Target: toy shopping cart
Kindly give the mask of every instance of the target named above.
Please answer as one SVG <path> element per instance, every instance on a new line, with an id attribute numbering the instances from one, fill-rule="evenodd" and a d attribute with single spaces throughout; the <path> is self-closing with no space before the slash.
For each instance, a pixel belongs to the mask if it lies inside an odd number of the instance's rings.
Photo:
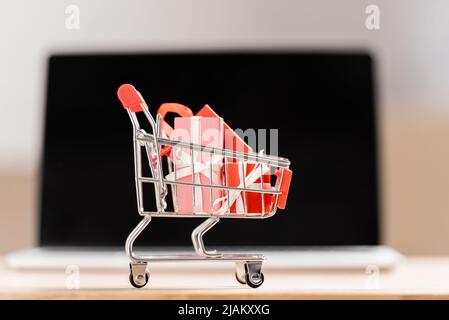
<path id="1" fill-rule="evenodd" d="M 161 130 L 162 118 L 160 114 L 154 119 L 140 93 L 132 85 L 124 84 L 118 89 L 118 97 L 127 111 L 133 126 L 133 133 L 136 187 L 138 212 L 143 218 L 126 239 L 126 253 L 130 261 L 130 273 L 129 280 L 134 287 L 140 288 L 146 285 L 149 279 L 148 263 L 174 261 L 230 261 L 236 264 L 236 280 L 253 288 L 259 287 L 264 281 L 262 266 L 265 257 L 261 254 L 229 253 L 222 253 L 206 250 L 202 237 L 222 218 L 247 219 L 265 219 L 273 216 L 277 209 L 285 206 L 291 175 L 289 168 L 290 163 L 287 159 L 263 154 L 240 152 L 223 148 L 218 148 L 192 143 L 171 140 L 162 136 Z M 148 225 L 153 217 L 176 218 L 205 218 L 206 220 L 193 230 L 191 236 L 195 253 L 179 255 L 138 255 L 133 249 L 134 241 Z M 177 164 L 174 158 L 166 155 L 170 153 L 175 155 L 180 149 L 191 155 L 190 169 L 193 177 L 198 169 L 194 160 L 195 153 L 207 154 L 217 160 L 222 171 L 224 184 L 217 185 L 212 182 L 207 183 L 195 180 L 176 179 Z M 179 207 L 177 188 L 191 188 L 193 203 L 191 212 L 182 212 Z M 154 188 L 156 210 L 150 211 L 144 208 L 144 184 L 152 184 Z M 211 193 L 209 210 L 197 209 L 195 202 L 198 189 Z M 276 176 L 275 185 L 267 187 L 262 176 L 268 171 Z M 238 166 L 237 170 L 241 183 L 236 185 L 230 182 L 231 168 Z M 223 196 L 221 206 L 218 210 L 216 205 L 213 201 L 212 192 L 219 190 Z M 250 173 L 259 172 L 259 180 L 253 179 L 250 186 L 245 184 L 248 180 L 248 164 L 252 164 Z M 141 126 L 138 120 L 141 116 L 153 132 L 148 134 Z M 231 197 L 240 198 L 240 205 L 231 204 Z M 213 166 L 211 162 L 208 169 L 212 175 Z M 166 157 L 167 163 L 161 161 Z"/>

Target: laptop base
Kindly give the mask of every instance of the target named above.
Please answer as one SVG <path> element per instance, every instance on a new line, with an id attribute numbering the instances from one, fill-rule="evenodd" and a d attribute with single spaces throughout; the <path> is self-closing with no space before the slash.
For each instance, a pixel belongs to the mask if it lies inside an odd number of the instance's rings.
<path id="1" fill-rule="evenodd" d="M 249 247 L 238 248 L 230 247 L 216 248 L 223 252 L 229 251 L 242 253 L 249 252 L 257 252 L 265 255 L 264 269 L 311 269 L 315 270 L 328 269 L 364 269 L 370 266 L 375 266 L 381 269 L 393 268 L 404 257 L 393 249 L 387 246 L 336 246 L 332 247 Z M 16 269 L 63 269 L 75 265 L 81 269 L 102 269 L 106 270 L 129 269 L 129 262 L 123 248 L 118 247 L 110 248 L 68 248 L 42 247 L 12 253 L 6 256 L 6 263 L 8 267 Z M 190 261 L 179 263 L 162 262 L 152 263 L 151 268 L 189 269 L 208 268 L 224 268 L 234 263 L 230 262 Z M 191 248 L 186 247 L 170 248 L 154 247 L 152 248 L 143 248 L 137 252 L 148 254 L 184 254 L 194 252 Z"/>

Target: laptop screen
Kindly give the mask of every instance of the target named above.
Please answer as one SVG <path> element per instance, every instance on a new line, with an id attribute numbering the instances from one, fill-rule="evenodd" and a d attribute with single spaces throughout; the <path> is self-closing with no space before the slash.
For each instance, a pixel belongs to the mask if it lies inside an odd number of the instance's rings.
<path id="1" fill-rule="evenodd" d="M 45 127 L 40 199 L 40 244 L 44 246 L 122 246 L 129 233 L 141 219 L 137 212 L 131 124 L 115 93 L 122 83 L 132 83 L 142 94 L 154 115 L 161 102 L 178 102 L 188 106 L 195 112 L 207 103 L 234 129 L 266 129 L 267 140 L 263 148 L 268 153 L 274 152 L 290 160 L 293 177 L 286 209 L 278 211 L 272 218 L 259 220 L 223 219 L 205 236 L 206 243 L 212 245 L 315 246 L 342 245 L 373 245 L 379 242 L 379 215 L 376 142 L 375 103 L 372 60 L 368 55 L 360 53 L 264 52 L 189 53 L 58 55 L 49 58 Z M 178 246 L 191 245 L 190 233 L 203 220 L 155 218 L 135 244 Z"/>

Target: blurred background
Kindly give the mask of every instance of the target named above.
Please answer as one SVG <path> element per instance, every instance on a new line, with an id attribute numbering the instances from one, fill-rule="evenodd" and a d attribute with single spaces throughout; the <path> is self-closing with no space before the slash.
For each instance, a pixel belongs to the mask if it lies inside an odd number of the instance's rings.
<path id="1" fill-rule="evenodd" d="M 449 2 L 442 0 L 363 1 L 357 0 L 336 1 L 310 0 L 238 0 L 216 1 L 205 0 L 125 1 L 29 1 L 5 0 L 0 3 L 0 102 L 0 253 L 34 246 L 36 237 L 36 187 L 42 135 L 46 58 L 53 53 L 76 52 L 113 52 L 165 50 L 169 49 L 270 48 L 357 50 L 369 50 L 375 58 L 376 66 L 381 143 L 382 199 L 383 203 L 382 230 L 383 242 L 406 254 L 449 254 L 449 92 L 447 88 L 449 84 Z M 374 4 L 380 8 L 380 29 L 370 31 L 366 26 L 366 7 Z M 66 29 L 66 7 L 73 4 L 80 9 L 80 29 Z"/>

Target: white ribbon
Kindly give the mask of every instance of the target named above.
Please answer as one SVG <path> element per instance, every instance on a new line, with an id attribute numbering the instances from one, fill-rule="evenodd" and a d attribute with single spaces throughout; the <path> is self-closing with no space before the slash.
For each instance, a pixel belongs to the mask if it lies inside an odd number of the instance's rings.
<path id="1" fill-rule="evenodd" d="M 200 179 L 201 175 L 209 179 L 211 185 L 216 184 L 217 186 L 221 185 L 221 171 L 223 157 L 220 155 L 199 151 L 189 150 L 185 150 L 180 147 L 173 147 L 173 150 L 177 152 L 173 155 L 173 160 L 175 164 L 175 171 L 167 175 L 166 179 L 170 181 L 192 176 L 192 183 L 199 186 L 199 187 L 194 187 L 194 196 L 195 198 L 193 212 L 201 212 L 205 211 L 203 207 L 203 199 L 202 192 L 204 188 L 200 187 L 201 181 Z M 201 117 L 191 117 L 191 121 L 190 140 L 194 143 L 201 144 L 201 134 L 200 121 Z M 207 155 L 211 156 L 209 160 L 205 162 L 201 159 Z"/>
<path id="2" fill-rule="evenodd" d="M 221 198 L 217 199 L 214 203 L 214 208 L 217 203 L 224 201 L 220 209 L 217 210 L 217 213 L 221 215 L 226 214 L 227 210 L 236 202 L 236 214 L 243 214 L 244 210 L 242 197 L 241 193 L 244 191 L 238 190 L 229 190 L 229 200 L 227 195 Z M 255 181 L 259 179 L 263 179 L 263 175 L 270 171 L 269 165 L 257 163 L 248 175 L 241 181 L 237 188 L 243 188 L 250 189 L 255 186 L 256 186 Z M 239 177 L 244 177 L 243 167 L 252 162 L 246 161 L 239 164 L 238 170 L 239 172 Z M 263 150 L 260 152 L 263 153 Z"/>
<path id="3" fill-rule="evenodd" d="M 166 176 L 166 180 L 176 182 L 176 180 L 187 177 L 192 176 L 192 183 L 199 187 L 193 186 L 195 198 L 193 212 L 202 212 L 206 210 L 203 207 L 203 200 L 202 191 L 205 189 L 201 187 L 201 174 L 209 180 L 211 185 L 222 186 L 221 175 L 221 169 L 223 165 L 223 155 L 210 154 L 210 160 L 203 162 L 201 158 L 205 153 L 201 151 L 190 151 L 198 153 L 195 157 L 187 150 L 173 146 L 173 160 L 175 165 L 175 170 Z M 250 173 L 245 177 L 243 168 L 246 168 L 247 164 L 255 162 L 249 161 L 243 161 L 238 163 L 239 176 L 241 181 L 237 188 L 256 189 L 258 184 L 254 182 L 270 171 L 269 165 L 256 163 Z M 222 203 L 221 207 L 215 212 L 220 215 L 226 214 L 229 208 L 236 202 L 236 214 L 244 214 L 244 209 L 242 195 L 242 190 L 229 190 L 228 194 L 213 201 L 211 210 L 213 210 L 217 204 Z M 201 144 L 199 122 L 193 116 L 190 133 L 192 143 Z M 258 154 L 263 154 L 263 150 Z"/>
<path id="4" fill-rule="evenodd" d="M 192 182 L 197 185 L 201 185 L 201 179 L 200 181 L 201 174 L 209 180 L 211 185 L 215 182 L 216 186 L 221 184 L 220 180 L 221 176 L 216 172 L 217 170 L 216 166 L 218 165 L 220 171 L 222 160 L 222 156 L 216 155 L 211 155 L 211 160 L 204 162 L 202 162 L 196 159 L 202 155 L 197 155 L 192 160 L 192 156 L 188 153 L 181 149 L 178 149 L 174 158 L 176 166 L 175 171 L 174 171 L 166 176 L 166 180 L 173 181 L 193 175 Z M 203 188 L 199 187 L 193 187 L 195 194 L 195 203 L 194 212 L 203 212 L 202 204 L 203 200 L 202 192 Z M 197 154 L 201 154 L 201 152 L 197 150 Z M 191 166 L 193 161 L 193 167 Z"/>

